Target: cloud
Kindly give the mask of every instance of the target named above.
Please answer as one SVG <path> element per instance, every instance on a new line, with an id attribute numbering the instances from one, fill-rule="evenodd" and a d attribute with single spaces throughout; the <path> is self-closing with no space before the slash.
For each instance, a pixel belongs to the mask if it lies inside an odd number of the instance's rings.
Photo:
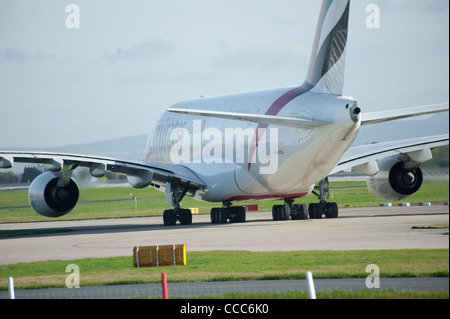
<path id="1" fill-rule="evenodd" d="M 104 55 L 103 58 L 110 62 L 116 62 L 126 60 L 132 60 L 136 59 L 141 60 L 148 60 L 152 59 L 163 58 L 172 55 L 175 50 L 175 46 L 172 44 L 167 42 L 160 38 L 154 38 L 156 39 L 147 40 L 137 44 L 132 47 L 128 49 L 123 49 L 119 48 L 114 52 L 109 52 Z"/>
<path id="2" fill-rule="evenodd" d="M 23 61 L 25 58 L 23 54 L 17 50 L 13 49 L 6 49 L 3 54 L 3 58 L 6 60 L 13 61 Z"/>
<path id="3" fill-rule="evenodd" d="M 1 58 L 7 61 L 13 61 L 20 62 L 28 60 L 34 61 L 40 61 L 54 58 L 54 54 L 46 54 L 39 50 L 33 53 L 24 53 L 16 49 L 5 49 L 1 55 L 0 53 L 0 58 Z"/>

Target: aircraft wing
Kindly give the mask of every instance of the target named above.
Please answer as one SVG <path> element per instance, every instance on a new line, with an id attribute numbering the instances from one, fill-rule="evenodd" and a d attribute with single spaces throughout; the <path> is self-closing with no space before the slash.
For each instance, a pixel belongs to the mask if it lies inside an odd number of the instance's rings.
<path id="1" fill-rule="evenodd" d="M 172 165 L 168 164 L 152 163 L 141 161 L 119 160 L 103 157 L 42 152 L 8 152 L 0 151 L 0 168 L 8 168 L 12 167 L 13 163 L 23 163 L 46 164 L 48 170 L 65 172 L 70 171 L 78 167 L 87 167 L 93 176 L 98 177 L 102 177 L 107 171 L 127 175 L 130 183 L 135 187 L 140 188 L 145 187 L 150 185 L 158 188 L 166 185 L 166 183 L 175 181 L 184 185 L 192 192 L 198 189 L 206 187 L 206 184 L 193 172 L 189 169 L 181 165 Z"/>
<path id="2" fill-rule="evenodd" d="M 301 127 L 306 128 L 313 128 L 323 126 L 331 123 L 322 121 L 317 121 L 307 120 L 291 117 L 285 117 L 268 115 L 264 115 L 244 113 L 225 112 L 205 110 L 185 109 L 170 108 L 166 110 L 169 112 L 193 115 L 211 117 L 234 120 L 245 121 L 264 124 L 284 126 L 297 128 Z"/>
<path id="3" fill-rule="evenodd" d="M 413 156 L 414 152 L 441 147 L 449 144 L 449 134 L 425 137 L 409 139 L 357 146 L 351 146 L 340 162 L 330 174 L 332 174 L 351 169 L 358 172 L 358 168 L 363 168 L 363 165 L 374 162 L 383 158 L 393 156 Z M 369 171 L 363 175 L 371 175 Z"/>

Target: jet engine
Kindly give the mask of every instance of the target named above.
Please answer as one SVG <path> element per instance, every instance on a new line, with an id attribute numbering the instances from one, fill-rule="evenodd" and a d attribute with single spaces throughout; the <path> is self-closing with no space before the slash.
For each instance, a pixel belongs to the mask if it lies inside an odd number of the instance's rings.
<path id="1" fill-rule="evenodd" d="M 61 178 L 57 173 L 49 171 L 38 176 L 31 184 L 29 190 L 29 200 L 30 204 L 35 211 L 41 215 L 48 217 L 60 217 L 70 212 L 75 206 L 79 197 L 79 187 L 73 179 L 70 179 L 68 183 L 61 183 Z"/>
<path id="2" fill-rule="evenodd" d="M 394 157 L 389 157 L 378 162 L 379 173 L 374 176 L 367 177 L 367 185 L 371 193 L 384 200 L 391 201 L 399 201 L 409 197 L 418 191 L 422 185 L 423 179 L 423 175 L 421 169 L 417 166 L 410 168 L 405 164 L 408 164 Z"/>

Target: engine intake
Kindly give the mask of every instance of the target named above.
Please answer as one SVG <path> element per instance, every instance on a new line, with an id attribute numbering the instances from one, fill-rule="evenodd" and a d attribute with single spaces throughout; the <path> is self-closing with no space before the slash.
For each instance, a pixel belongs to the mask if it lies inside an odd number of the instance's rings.
<path id="1" fill-rule="evenodd" d="M 420 168 L 413 169 L 409 169 L 405 168 L 403 163 L 399 162 L 392 167 L 389 174 L 389 182 L 394 190 L 398 193 L 404 195 L 410 196 L 418 191 L 422 185 L 423 181 L 423 176 L 422 172 Z"/>
<path id="2" fill-rule="evenodd" d="M 75 181 L 72 178 L 67 185 L 61 186 L 58 185 L 59 177 L 55 172 L 45 172 L 37 177 L 31 184 L 29 190 L 29 202 L 33 209 L 42 216 L 51 217 L 53 218 L 62 216 L 70 212 L 75 207 L 79 197 L 79 188 Z"/>
<path id="3" fill-rule="evenodd" d="M 417 192 L 423 184 L 423 175 L 421 170 L 419 167 L 413 168 L 406 168 L 405 163 L 394 157 L 390 157 L 383 160 L 378 163 L 379 169 L 380 170 L 378 174 L 367 178 L 367 186 L 372 193 L 383 200 L 392 201 L 399 201 L 409 197 Z"/>

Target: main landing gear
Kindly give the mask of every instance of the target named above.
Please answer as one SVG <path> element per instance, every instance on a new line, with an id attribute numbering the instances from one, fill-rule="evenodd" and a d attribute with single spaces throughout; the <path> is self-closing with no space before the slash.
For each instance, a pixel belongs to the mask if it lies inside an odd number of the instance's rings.
<path id="1" fill-rule="evenodd" d="M 306 204 L 294 204 L 294 199 L 290 198 L 285 199 L 285 205 L 277 205 L 273 206 L 272 213 L 273 219 L 274 221 L 287 220 L 290 218 L 293 220 L 304 220 L 308 218 L 308 210 Z"/>
<path id="2" fill-rule="evenodd" d="M 320 203 L 311 203 L 308 208 L 306 204 L 294 204 L 294 198 L 287 198 L 284 205 L 275 205 L 272 209 L 272 216 L 274 221 L 291 220 L 304 220 L 308 219 L 308 214 L 310 219 L 320 219 L 324 215 L 328 218 L 338 218 L 338 207 L 336 203 L 330 202 L 326 202 L 325 198 L 329 199 L 329 183 L 328 178 L 324 178 L 315 188 L 313 192 L 319 199 Z M 192 212 L 188 209 L 182 209 L 180 206 L 181 201 L 186 194 L 190 184 L 183 188 L 176 183 L 171 183 L 174 185 L 166 184 L 166 202 L 171 195 L 171 202 L 175 209 L 165 210 L 163 216 L 164 226 L 173 226 L 179 221 L 181 225 L 192 225 Z M 232 207 L 230 201 L 225 201 L 222 208 L 212 208 L 210 215 L 212 224 L 226 224 L 228 220 L 232 223 L 244 223 L 246 220 L 246 212 L 244 207 Z"/>
<path id="3" fill-rule="evenodd" d="M 174 209 L 166 210 L 164 211 L 163 216 L 164 225 L 167 226 L 171 226 L 175 225 L 177 221 L 180 221 L 181 226 L 182 225 L 191 225 L 192 223 L 192 214 L 191 210 L 187 209 L 175 208 Z"/>
<path id="4" fill-rule="evenodd" d="M 324 178 L 326 179 L 322 180 L 312 193 L 318 196 L 320 203 L 311 203 L 309 206 L 309 215 L 311 219 L 320 219 L 324 214 L 328 218 L 338 218 L 338 208 L 337 203 L 332 202 L 330 203 L 325 201 L 325 196 L 328 200 L 329 196 L 329 183 L 328 178 Z M 319 193 L 316 192 L 318 189 Z"/>
<path id="5" fill-rule="evenodd" d="M 329 198 L 329 184 L 328 177 L 320 182 L 313 192 L 318 198 L 320 202 L 318 203 L 311 203 L 308 208 L 306 204 L 294 204 L 294 199 L 291 198 L 285 199 L 285 205 L 274 205 L 272 211 L 273 220 L 276 221 L 289 220 L 290 218 L 293 220 L 304 220 L 308 219 L 308 214 L 310 219 L 320 219 L 324 215 L 328 218 L 338 218 L 338 207 L 336 203 L 329 203 L 324 200 Z M 319 193 L 315 192 L 319 190 Z"/>
<path id="6" fill-rule="evenodd" d="M 223 203 L 224 207 L 220 208 L 212 208 L 210 213 L 211 219 L 211 224 L 226 224 L 230 219 L 230 223 L 241 223 L 245 222 L 246 218 L 246 212 L 244 207 L 231 207 L 231 202 L 227 201 Z"/>
<path id="7" fill-rule="evenodd" d="M 165 226 L 171 226 L 175 225 L 178 220 L 181 225 L 192 225 L 192 214 L 191 210 L 187 209 L 182 209 L 180 206 L 182 200 L 186 194 L 189 187 L 189 183 L 184 189 L 185 190 L 180 191 L 180 186 L 176 183 L 172 183 L 173 185 L 167 182 L 166 189 L 166 195 L 167 197 L 171 196 L 172 205 L 174 206 L 174 209 L 165 210 L 163 214 L 163 220 Z"/>

